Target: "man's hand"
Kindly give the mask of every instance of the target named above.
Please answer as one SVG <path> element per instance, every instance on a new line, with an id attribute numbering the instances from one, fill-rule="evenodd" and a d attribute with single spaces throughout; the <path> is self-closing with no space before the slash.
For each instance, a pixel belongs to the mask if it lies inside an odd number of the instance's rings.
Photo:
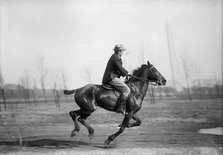
<path id="1" fill-rule="evenodd" d="M 126 76 L 126 80 L 128 80 L 132 77 L 131 74 L 127 74 Z"/>

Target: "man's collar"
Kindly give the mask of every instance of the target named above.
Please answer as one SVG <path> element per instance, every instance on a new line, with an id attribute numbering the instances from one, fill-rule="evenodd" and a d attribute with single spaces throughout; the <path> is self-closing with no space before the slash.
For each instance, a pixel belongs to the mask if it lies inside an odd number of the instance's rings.
<path id="1" fill-rule="evenodd" d="M 118 58 L 122 59 L 121 58 L 121 56 L 119 54 L 113 53 L 118 56 Z"/>

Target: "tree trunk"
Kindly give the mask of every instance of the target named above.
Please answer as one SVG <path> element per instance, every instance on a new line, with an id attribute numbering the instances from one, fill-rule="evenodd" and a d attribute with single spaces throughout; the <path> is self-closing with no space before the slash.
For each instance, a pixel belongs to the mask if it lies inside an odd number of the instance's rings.
<path id="1" fill-rule="evenodd" d="M 5 111 L 7 107 L 6 106 L 6 101 L 4 88 L 1 88 L 1 92 L 4 106 Z"/>

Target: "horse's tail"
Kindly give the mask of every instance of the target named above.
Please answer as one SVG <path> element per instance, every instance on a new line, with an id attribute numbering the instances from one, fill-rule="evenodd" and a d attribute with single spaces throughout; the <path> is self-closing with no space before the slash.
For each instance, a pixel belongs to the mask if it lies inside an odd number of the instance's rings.
<path id="1" fill-rule="evenodd" d="M 70 95 L 76 93 L 77 89 L 72 89 L 74 90 L 64 90 L 64 94 L 66 95 Z"/>

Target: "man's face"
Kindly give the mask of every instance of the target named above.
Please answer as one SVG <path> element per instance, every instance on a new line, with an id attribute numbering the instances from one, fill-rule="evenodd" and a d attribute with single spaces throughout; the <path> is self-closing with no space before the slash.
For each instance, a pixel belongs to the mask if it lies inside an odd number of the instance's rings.
<path id="1" fill-rule="evenodd" d="M 120 58 L 123 54 L 125 52 L 121 50 L 120 50 L 119 53 Z"/>

